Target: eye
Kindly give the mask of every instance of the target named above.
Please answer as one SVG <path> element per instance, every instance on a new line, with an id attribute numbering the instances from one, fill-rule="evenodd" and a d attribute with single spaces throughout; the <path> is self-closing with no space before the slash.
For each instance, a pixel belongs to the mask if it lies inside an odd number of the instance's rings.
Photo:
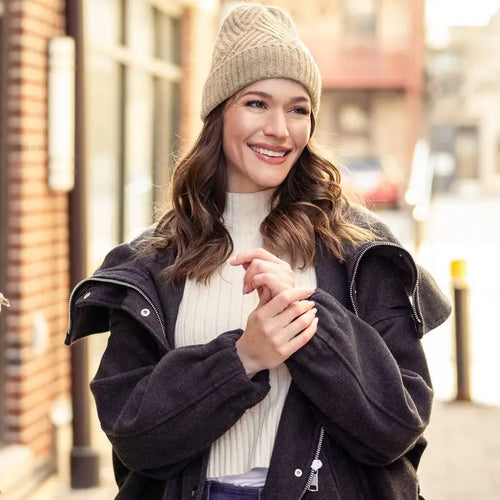
<path id="1" fill-rule="evenodd" d="M 250 107 L 252 107 L 258 109 L 265 109 L 267 108 L 267 104 L 263 101 L 259 100 L 250 100 L 245 103 L 245 106 Z"/>
<path id="2" fill-rule="evenodd" d="M 291 112 L 300 114 L 308 116 L 310 115 L 310 112 L 308 108 L 300 106 L 296 106 L 291 109 Z"/>

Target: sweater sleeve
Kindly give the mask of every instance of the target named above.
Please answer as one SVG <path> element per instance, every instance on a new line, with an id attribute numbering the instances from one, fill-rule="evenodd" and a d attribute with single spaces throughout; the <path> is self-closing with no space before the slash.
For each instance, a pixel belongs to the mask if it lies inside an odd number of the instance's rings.
<path id="1" fill-rule="evenodd" d="M 253 406 L 263 399 L 269 390 L 268 372 L 261 372 L 252 379 L 248 378 L 236 352 L 235 342 L 241 333 L 239 330 L 223 333 L 207 344 L 184 347 L 165 352 L 148 332 L 127 313 L 116 310 L 112 312 L 109 341 L 95 377 L 91 383 L 91 389 L 95 399 L 101 426 L 111 442 L 118 457 L 128 468 L 158 477 L 167 477 L 169 468 L 173 470 L 203 452 L 238 420 L 245 410 Z"/>
<path id="2" fill-rule="evenodd" d="M 374 256 L 368 257 L 359 271 L 358 296 L 359 318 L 326 292 L 319 290 L 312 296 L 318 310 L 318 330 L 314 338 L 287 361 L 293 380 L 316 408 L 318 417 L 332 440 L 345 449 L 357 460 L 370 465 L 385 465 L 391 463 L 410 450 L 423 432 L 429 421 L 433 393 L 424 352 L 416 331 L 409 300 L 396 271 L 389 260 Z"/>

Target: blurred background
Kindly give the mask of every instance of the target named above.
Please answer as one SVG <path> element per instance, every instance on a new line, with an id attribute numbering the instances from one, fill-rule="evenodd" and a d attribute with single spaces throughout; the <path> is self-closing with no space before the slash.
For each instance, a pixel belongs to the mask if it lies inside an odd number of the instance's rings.
<path id="1" fill-rule="evenodd" d="M 219 0 L 0 0 L 0 291 L 11 303 L 0 312 L 0 491 L 3 499 L 114 498 L 109 446 L 98 427 L 86 384 L 95 372 L 107 336 L 101 335 L 70 348 L 63 345 L 68 318 L 68 301 L 71 288 L 93 270 L 111 247 L 138 234 L 164 205 L 175 160 L 187 150 L 200 129 L 201 88 L 209 66 L 213 42 L 222 17 L 238 2 Z M 456 307 L 454 317 L 423 339 L 436 391 L 435 411 L 428 434 L 431 443 L 421 465 L 422 491 L 427 499 L 500 499 L 500 329 L 496 320 L 500 299 L 500 119 L 500 0 L 275 0 L 261 3 L 279 5 L 290 12 L 322 72 L 323 92 L 316 136 L 326 155 L 342 168 L 346 188 L 360 194 L 431 273 Z M 456 344 L 466 347 L 457 355 Z"/>

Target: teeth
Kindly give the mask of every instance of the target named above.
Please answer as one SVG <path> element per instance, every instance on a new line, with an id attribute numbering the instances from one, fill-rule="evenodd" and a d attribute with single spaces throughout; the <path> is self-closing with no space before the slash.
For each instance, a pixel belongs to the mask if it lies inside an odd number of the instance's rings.
<path id="1" fill-rule="evenodd" d="M 284 152 L 278 152 L 265 149 L 252 146 L 250 146 L 251 149 L 261 154 L 272 157 L 284 157 L 286 153 Z"/>

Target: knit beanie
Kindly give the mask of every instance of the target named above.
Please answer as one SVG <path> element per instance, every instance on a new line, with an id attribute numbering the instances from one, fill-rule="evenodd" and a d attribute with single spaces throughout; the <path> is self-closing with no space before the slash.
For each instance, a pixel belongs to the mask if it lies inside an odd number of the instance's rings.
<path id="1" fill-rule="evenodd" d="M 213 52 L 211 68 L 203 90 L 201 116 L 203 121 L 213 109 L 243 88 L 259 80 L 273 78 L 284 78 L 293 80 L 302 84 L 308 92 L 311 99 L 312 113 L 316 117 L 319 106 L 321 87 L 321 78 L 319 70 L 308 49 L 300 39 L 293 21 L 289 14 L 278 7 L 258 4 L 244 4 L 233 8 L 225 19 L 219 31 Z"/>

